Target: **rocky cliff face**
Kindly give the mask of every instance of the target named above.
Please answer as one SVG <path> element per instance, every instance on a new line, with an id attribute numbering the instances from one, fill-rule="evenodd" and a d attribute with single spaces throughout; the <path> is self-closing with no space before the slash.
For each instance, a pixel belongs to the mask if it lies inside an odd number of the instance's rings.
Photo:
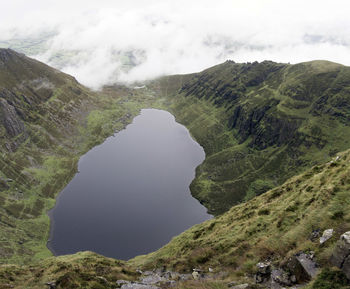
<path id="1" fill-rule="evenodd" d="M 74 78 L 27 57 L 10 49 L 0 49 L 0 120 L 2 125 L 0 128 L 0 143 L 6 151 L 15 151 L 29 136 L 33 134 L 32 127 L 41 121 L 45 117 L 53 117 L 65 105 L 58 100 L 68 101 L 70 97 L 79 96 L 82 92 Z M 71 122 L 70 120 L 62 127 L 66 127 Z M 69 117 L 69 113 L 65 118 Z"/>
<path id="2" fill-rule="evenodd" d="M 8 103 L 5 99 L 0 99 L 0 117 L 7 134 L 7 138 L 14 139 L 16 140 L 12 140 L 11 143 L 6 143 L 5 145 L 9 151 L 14 151 L 21 143 L 27 139 L 27 133 L 26 133 L 23 121 L 21 120 L 14 107 Z"/>

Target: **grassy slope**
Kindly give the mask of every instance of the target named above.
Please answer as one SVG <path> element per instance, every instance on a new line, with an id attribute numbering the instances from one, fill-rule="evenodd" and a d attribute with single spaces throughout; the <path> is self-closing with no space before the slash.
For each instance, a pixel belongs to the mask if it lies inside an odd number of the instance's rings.
<path id="1" fill-rule="evenodd" d="M 87 289 L 92 288 L 96 289 L 105 288 L 115 288 L 115 281 L 122 279 L 125 280 L 132 280 L 136 279 L 137 273 L 126 265 L 125 262 L 103 257 L 91 252 L 84 252 L 72 255 L 57 257 L 51 257 L 39 262 L 35 263 L 30 266 L 12 265 L 4 265 L 0 267 L 0 288 L 16 288 L 20 289 L 29 288 L 35 289 L 44 288 L 46 283 L 55 281 L 58 288 L 72 289 L 81 288 Z"/>
<path id="2" fill-rule="evenodd" d="M 240 126 L 234 126 L 230 117 L 236 106 L 225 102 L 220 104 L 213 96 L 203 97 L 197 90 L 198 75 L 167 77 L 149 86 L 164 97 L 155 103 L 152 90 L 131 90 L 119 87 L 106 88 L 102 94 L 98 95 L 77 84 L 73 78 L 60 74 L 63 79 L 48 91 L 40 93 L 31 85 L 23 92 L 23 87 L 13 89 L 17 82 L 1 82 L 16 93 L 17 105 L 31 117 L 24 120 L 29 138 L 10 154 L 2 147 L 2 157 L 1 176 L 14 179 L 7 190 L 0 192 L 1 261 L 7 263 L 33 261 L 30 266 L 6 265 L 0 267 L 0 276 L 5 287 L 9 284 L 21 287 L 42 288 L 42 283 L 52 280 L 63 280 L 65 288 L 110 288 L 116 278 L 134 278 L 133 269 L 127 268 L 124 263 L 88 253 L 36 261 L 50 255 L 45 246 L 48 230 L 47 209 L 53 206 L 55 194 L 67 183 L 74 174 L 79 156 L 111 134 L 114 130 L 122 128 L 141 107 L 149 106 L 166 108 L 174 112 L 178 120 L 187 125 L 194 136 L 207 150 L 207 160 L 198 170 L 198 178 L 194 185 L 195 192 L 198 184 L 205 196 L 215 185 L 219 186 L 223 183 L 217 179 L 220 173 L 240 167 L 241 172 L 258 169 L 252 164 L 264 162 L 259 171 L 263 173 L 266 169 L 273 152 L 283 149 L 283 144 L 272 146 L 271 156 L 267 154 L 269 148 L 260 147 L 265 134 L 254 133 L 255 126 L 251 126 L 251 134 L 243 142 L 238 133 Z M 237 205 L 221 216 L 194 227 L 177 237 L 157 252 L 131 260 L 128 264 L 132 268 L 139 266 L 151 268 L 165 265 L 180 270 L 190 270 L 194 267 L 214 267 L 232 271 L 232 278 L 238 279 L 247 273 L 254 273 L 256 262 L 270 257 L 276 264 L 282 262 L 290 255 L 300 250 L 314 250 L 320 263 L 325 266 L 336 239 L 349 228 L 350 151 L 340 154 L 340 160 L 315 166 L 310 170 L 289 180 L 284 184 L 243 204 Z M 338 65 L 321 62 L 279 67 L 278 73 L 295 75 L 277 86 L 278 75 L 259 84 L 246 95 L 248 109 L 250 96 L 252 108 L 260 97 L 257 92 L 275 86 L 275 94 L 266 93 L 261 99 L 282 98 L 273 113 L 287 112 L 307 120 L 298 128 L 298 132 L 304 132 L 302 147 L 308 155 L 301 153 L 298 157 L 305 161 L 320 162 L 327 151 L 326 159 L 348 144 L 342 135 L 347 133 L 347 68 Z M 292 79 L 304 79 L 306 70 L 318 87 L 320 82 L 317 78 L 336 74 L 327 98 L 324 92 L 309 100 L 293 100 L 306 96 L 305 92 L 300 93 L 292 84 Z M 324 229 L 334 227 L 337 233 L 323 248 L 307 239 L 313 228 Z M 208 284 L 184 284 L 178 288 L 226 288 L 222 283 Z M 225 63 L 223 68 L 215 67 L 205 73 L 216 76 L 221 72 L 226 75 L 225 69 L 232 70 L 231 63 Z M 37 103 L 32 107 L 22 103 L 21 93 L 31 96 Z M 284 90 L 282 84 L 292 86 L 293 97 L 277 94 Z M 325 140 L 327 144 L 317 147 L 313 142 L 314 132 L 321 136 L 317 140 Z M 14 141 L 3 132 L 2 142 Z M 213 198 L 221 207 L 226 200 L 218 198 Z M 308 134 L 310 122 L 321 130 L 311 127 L 313 133 Z M 310 86 L 306 86 L 309 96 L 315 96 Z M 29 74 L 29 82 L 39 76 Z M 328 122 L 318 116 L 321 111 Z M 305 137 L 311 145 L 305 147 Z M 334 127 L 330 132 L 328 121 Z M 328 136 L 335 137 L 330 144 Z M 305 110 L 306 104 L 298 101 L 310 102 Z M 189 93 L 189 87 L 196 88 Z M 107 278 L 106 282 L 97 276 Z M 245 123 L 243 114 L 241 124 Z M 37 93 L 29 94 L 34 89 Z"/>
<path id="3" fill-rule="evenodd" d="M 291 255 L 301 250 L 307 251 L 312 250 L 316 252 L 317 261 L 323 266 L 327 266 L 330 255 L 336 242 L 341 234 L 350 229 L 350 150 L 339 154 L 340 160 L 315 166 L 302 174 L 290 179 L 282 185 L 271 190 L 260 196 L 254 198 L 246 203 L 234 206 L 227 212 L 220 216 L 193 227 L 175 238 L 168 244 L 156 252 L 130 260 L 131 264 L 144 267 L 165 266 L 179 270 L 190 270 L 195 267 L 200 267 L 206 270 L 209 266 L 217 269 L 223 267 L 232 272 L 232 276 L 239 278 L 255 272 L 257 262 L 270 259 L 277 265 L 282 263 Z M 330 228 L 335 228 L 335 235 L 324 246 L 320 246 L 318 240 L 311 242 L 309 238 L 311 231 L 318 228 L 322 230 Z"/>
<path id="4" fill-rule="evenodd" d="M 282 185 L 254 198 L 246 203 L 235 206 L 221 216 L 193 227 L 175 238 L 168 244 L 156 252 L 143 256 L 136 257 L 128 262 L 117 261 L 88 252 L 37 261 L 25 266 L 15 265 L 0 265 L 0 288 L 42 288 L 44 282 L 55 281 L 61 282 L 59 288 L 115 288 L 114 282 L 118 279 L 136 280 L 135 268 L 151 269 L 165 267 L 181 271 L 190 272 L 194 267 L 206 270 L 211 267 L 218 272 L 223 271 L 230 272 L 223 281 L 219 280 L 191 281 L 177 284 L 177 288 L 229 288 L 225 285 L 232 280 L 244 283 L 253 281 L 247 277 L 255 273 L 257 262 L 269 259 L 277 266 L 281 265 L 293 254 L 301 250 L 315 252 L 317 262 L 324 268 L 321 274 L 310 284 L 309 288 L 330 288 L 348 288 L 341 274 L 329 266 L 328 261 L 336 241 L 342 233 L 350 229 L 350 149 L 338 155 L 339 159 L 314 167 L 300 175 L 293 177 Z M 335 234 L 325 245 L 320 246 L 318 240 L 313 242 L 309 240 L 310 234 L 316 228 L 324 229 L 335 228 Z"/>
<path id="5" fill-rule="evenodd" d="M 10 178 L 14 182 L 8 182 L 7 186 L 0 186 L 0 263 L 23 263 L 51 256 L 51 252 L 46 248 L 49 232 L 49 219 L 46 212 L 54 206 L 57 193 L 64 188 L 76 172 L 79 157 L 93 147 L 101 142 L 115 131 L 121 129 L 145 106 L 152 100 L 151 93 L 134 91 L 123 87 L 111 87 L 98 94 L 91 91 L 77 83 L 74 78 L 59 72 L 43 64 L 11 51 L 3 51 L 6 65 L 0 69 L 0 87 L 1 97 L 4 98 L 16 108 L 17 117 L 24 123 L 26 138 L 18 142 L 20 136 L 10 136 L 3 126 L 0 126 L 0 178 L 5 179 Z M 12 151 L 7 151 L 15 142 Z"/>
<path id="6" fill-rule="evenodd" d="M 243 204 L 238 205 L 219 217 L 195 226 L 175 238 L 167 245 L 161 249 L 148 255 L 138 257 L 126 263 L 110 259 L 87 252 L 47 259 L 24 266 L 14 265 L 0 265 L 0 288 L 7 288 L 9 284 L 17 288 L 42 288 L 44 282 L 55 281 L 62 282 L 59 288 L 113 288 L 116 279 L 136 279 L 135 267 L 154 268 L 165 266 L 176 270 L 190 272 L 193 267 L 200 267 L 206 271 L 209 266 L 220 272 L 224 270 L 231 273 L 222 280 L 198 282 L 194 281 L 177 284 L 177 288 L 227 288 L 225 284 L 233 280 L 244 283 L 248 281 L 245 276 L 252 276 L 256 269 L 255 263 L 269 258 L 277 266 L 283 264 L 289 256 L 301 250 L 308 251 L 315 251 L 317 261 L 325 268 L 320 276 L 308 287 L 317 289 L 321 285 L 329 284 L 325 288 L 347 288 L 338 271 L 328 267 L 328 259 L 339 236 L 350 228 L 350 150 L 339 154 L 340 158 L 335 161 L 315 166 L 301 175 L 295 176 L 282 185 Z M 310 233 L 317 228 L 324 229 L 335 228 L 335 235 L 321 247 L 316 239 L 315 243 L 309 240 Z M 336 276 L 344 286 L 334 287 Z"/>
<path id="7" fill-rule="evenodd" d="M 211 213 L 218 214 L 228 210 L 232 205 L 255 196 L 282 183 L 290 177 L 297 174 L 314 165 L 328 160 L 338 152 L 350 147 L 350 68 L 326 61 L 315 61 L 293 65 L 288 65 L 269 62 L 246 64 L 238 64 L 231 62 L 226 62 L 197 74 L 166 77 L 152 83 L 152 87 L 164 100 L 163 108 L 170 110 L 176 117 L 178 121 L 184 124 L 206 151 L 206 160 L 197 170 L 197 176 L 191 186 L 192 194 L 206 205 Z"/>

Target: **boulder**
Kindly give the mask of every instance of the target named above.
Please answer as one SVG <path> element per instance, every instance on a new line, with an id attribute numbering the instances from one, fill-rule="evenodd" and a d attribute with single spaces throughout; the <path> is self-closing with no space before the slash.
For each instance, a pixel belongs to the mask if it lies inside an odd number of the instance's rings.
<path id="1" fill-rule="evenodd" d="M 299 253 L 289 259 L 284 267 L 290 273 L 293 283 L 298 282 L 296 283 L 301 283 L 306 282 L 312 279 L 318 272 L 318 267 L 317 263 L 313 260 L 314 255 L 313 253 L 307 254 L 303 252 L 299 252 Z"/>
<path id="2" fill-rule="evenodd" d="M 323 244 L 333 236 L 333 234 L 334 230 L 332 229 L 329 229 L 325 230 L 320 238 L 320 242 L 321 246 Z"/>
<path id="3" fill-rule="evenodd" d="M 269 262 L 260 262 L 256 265 L 258 268 L 258 270 L 255 276 L 255 279 L 256 283 L 262 283 L 266 282 L 270 279 L 271 269 L 271 263 Z"/>
<path id="4" fill-rule="evenodd" d="M 300 253 L 295 256 L 297 260 L 301 265 L 310 278 L 312 278 L 316 276 L 318 272 L 318 267 L 316 263 L 313 259 L 313 254 L 308 254 L 301 252 L 303 253 Z"/>
<path id="5" fill-rule="evenodd" d="M 349 280 L 350 278 L 350 231 L 343 234 L 338 241 L 332 255 L 330 260 L 331 264 L 341 269 L 347 277 Z"/>

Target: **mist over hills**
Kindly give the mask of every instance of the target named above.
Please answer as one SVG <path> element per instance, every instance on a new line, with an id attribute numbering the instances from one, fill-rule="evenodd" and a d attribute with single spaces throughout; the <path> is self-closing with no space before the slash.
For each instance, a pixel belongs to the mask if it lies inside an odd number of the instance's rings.
<path id="1" fill-rule="evenodd" d="M 140 289 L 244 289 L 271 288 L 350 289 L 350 38 L 349 2 L 345 0 L 324 1 L 232 0 L 213 1 L 125 0 L 60 0 L 14 0 L 1 3 L 0 15 L 0 288 L 100 289 L 105 288 Z M 126 261 L 111 259 L 88 251 L 55 258 L 47 247 L 50 229 L 50 219 L 46 213 L 55 205 L 58 194 L 72 179 L 77 172 L 79 158 L 88 151 L 128 125 L 143 107 L 167 110 L 190 131 L 192 137 L 204 148 L 206 156 L 190 186 L 192 196 L 201 202 L 214 217 L 183 232 L 157 251 Z M 128 220 L 115 220 L 128 226 Z"/>
<path id="2" fill-rule="evenodd" d="M 72 2 L 65 0 L 58 3 L 51 1 L 49 6 L 45 1 L 37 0 L 24 4 L 16 0 L 4 4 L 1 15 L 0 47 L 11 48 L 26 54 L 74 76 L 84 85 L 95 88 L 118 81 L 123 82 L 141 81 L 165 75 L 197 72 L 230 59 L 239 62 L 249 62 L 269 60 L 277 62 L 292 63 L 323 59 L 350 65 L 349 52 L 349 22 L 346 10 L 348 4 L 345 0 L 327 1 L 291 1 L 283 2 L 274 0 L 264 1 L 253 0 L 249 1 L 220 1 L 220 6 L 213 0 L 197 1 L 149 1 L 135 0 L 130 3 L 123 1 L 100 0 L 98 6 L 94 0 Z"/>

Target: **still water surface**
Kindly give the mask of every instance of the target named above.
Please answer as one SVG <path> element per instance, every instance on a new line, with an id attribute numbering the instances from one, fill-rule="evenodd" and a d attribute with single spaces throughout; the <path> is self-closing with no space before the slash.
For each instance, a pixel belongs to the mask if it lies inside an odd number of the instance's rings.
<path id="1" fill-rule="evenodd" d="M 79 171 L 65 189 L 59 194 L 55 208 L 49 212 L 51 220 L 51 232 L 48 247 L 56 255 L 70 254 L 80 251 L 90 250 L 106 256 L 121 259 L 127 259 L 156 250 L 167 243 L 173 237 L 193 225 L 210 218 L 205 209 L 190 193 L 189 186 L 195 175 L 195 168 L 204 160 L 205 155 L 201 146 L 193 140 L 185 127 L 177 123 L 170 113 L 154 109 L 144 109 L 126 129 L 109 138 L 102 144 L 92 149 L 79 160 Z"/>

